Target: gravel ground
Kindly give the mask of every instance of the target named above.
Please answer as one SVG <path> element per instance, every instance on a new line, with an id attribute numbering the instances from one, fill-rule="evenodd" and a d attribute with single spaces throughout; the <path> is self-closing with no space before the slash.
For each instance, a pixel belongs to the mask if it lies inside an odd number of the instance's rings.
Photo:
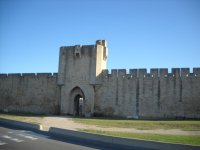
<path id="1" fill-rule="evenodd" d="M 73 117 L 65 116 L 47 116 L 43 117 L 29 116 L 25 116 L 18 118 L 14 118 L 6 116 L 7 117 L 2 117 L 5 118 L 22 121 L 26 122 L 30 122 L 40 124 L 43 126 L 43 130 L 47 130 L 46 131 L 51 127 L 55 127 L 72 130 L 78 131 L 80 129 L 89 129 L 107 131 L 115 131 L 119 132 L 138 133 L 146 133 L 161 134 L 180 135 L 200 135 L 200 131 L 183 131 L 179 129 L 163 130 L 165 129 L 147 130 L 140 130 L 133 128 L 119 128 L 115 127 L 111 128 L 105 128 L 94 125 L 88 125 L 79 123 L 75 123 L 72 118 Z"/>
<path id="2" fill-rule="evenodd" d="M 123 132 L 142 133 L 146 133 L 163 134 L 180 135 L 200 135 L 200 131 L 183 131 L 179 129 L 163 130 L 165 129 L 147 130 L 140 130 L 133 128 L 115 128 L 117 127 L 111 128 L 104 128 L 93 125 L 87 125 L 79 123 L 75 123 L 72 119 L 71 117 L 61 116 L 56 116 L 51 117 L 43 117 L 43 118 L 40 123 L 41 124 L 42 124 L 44 128 L 44 130 L 48 130 L 50 126 L 55 127 L 57 127 L 66 129 L 75 130 L 75 131 L 79 129 L 92 129 L 97 130 L 112 131 Z"/>

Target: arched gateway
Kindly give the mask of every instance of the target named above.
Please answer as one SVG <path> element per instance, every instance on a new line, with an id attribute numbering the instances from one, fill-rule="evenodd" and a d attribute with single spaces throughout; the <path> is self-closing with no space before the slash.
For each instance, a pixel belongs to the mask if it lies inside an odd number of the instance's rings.
<path id="1" fill-rule="evenodd" d="M 98 40 L 95 45 L 87 45 L 65 46 L 60 47 L 59 64 L 59 68 L 58 73 L 51 74 L 47 73 L 3 74 L 0 73 L 0 112 L 15 112 L 51 114 L 56 114 L 80 116 L 88 117 L 93 116 L 114 116 L 139 119 L 179 119 L 183 118 L 190 119 L 200 119 L 200 68 L 193 68 L 193 72 L 191 73 L 189 68 L 173 68 L 170 74 L 166 68 L 157 68 L 151 69 L 149 74 L 146 69 L 130 69 L 129 73 L 124 69 L 112 69 L 110 74 L 106 67 L 106 62 L 108 53 L 107 42 L 104 40 Z"/>
<path id="2" fill-rule="evenodd" d="M 70 104 L 69 106 L 70 114 L 76 116 L 84 116 L 85 114 L 85 96 L 82 90 L 80 89 L 82 88 L 76 87 L 72 89 L 70 93 Z"/>

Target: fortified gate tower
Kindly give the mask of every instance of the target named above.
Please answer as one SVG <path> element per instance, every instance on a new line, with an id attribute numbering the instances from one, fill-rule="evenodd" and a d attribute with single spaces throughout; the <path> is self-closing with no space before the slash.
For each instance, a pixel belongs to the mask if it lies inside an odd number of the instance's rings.
<path id="1" fill-rule="evenodd" d="M 127 69 L 111 69 L 110 73 L 106 68 L 106 64 L 108 51 L 106 40 L 98 40 L 95 45 L 89 45 L 83 46 L 79 45 L 73 46 L 64 46 L 60 48 L 59 69 L 58 73 L 36 73 L 0 74 L 0 111 L 5 112 L 13 112 L 45 114 L 67 114 L 77 116 L 83 116 L 87 117 L 92 116 L 99 116 L 118 117 L 140 119 L 200 119 L 200 68 L 194 68 L 192 73 L 189 68 L 172 68 L 170 73 L 167 68 L 152 68 L 148 74 L 147 69 L 130 69 L 127 73 Z"/>
<path id="2" fill-rule="evenodd" d="M 57 83 L 60 88 L 61 93 L 60 94 L 60 98 L 61 114 L 67 114 L 79 116 L 90 116 L 94 113 L 94 108 L 95 86 L 100 84 L 101 80 L 97 79 L 101 73 L 103 69 L 106 69 L 106 62 L 108 53 L 107 42 L 106 40 L 98 40 L 95 45 L 91 45 L 83 46 L 79 45 L 73 46 L 64 46 L 60 47 L 59 66 L 58 76 Z"/>

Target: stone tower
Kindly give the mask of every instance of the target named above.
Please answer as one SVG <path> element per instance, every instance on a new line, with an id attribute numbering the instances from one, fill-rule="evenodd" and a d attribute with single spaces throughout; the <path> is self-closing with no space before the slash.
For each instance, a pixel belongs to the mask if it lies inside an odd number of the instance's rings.
<path id="1" fill-rule="evenodd" d="M 89 45 L 83 46 L 79 45 L 75 46 L 65 46 L 60 48 L 59 71 L 58 73 L 46 73 L 0 74 L 0 111 L 7 112 L 19 112 L 43 114 L 67 114 L 77 116 L 103 116 L 142 119 L 200 119 L 200 68 L 194 68 L 192 73 L 189 68 L 172 68 L 171 72 L 166 68 L 154 68 L 147 72 L 147 69 L 131 69 L 128 71 L 125 69 L 111 69 L 110 73 L 106 68 L 107 52 L 108 54 L 107 43 L 105 40 L 98 40 L 95 45 Z"/>
<path id="2" fill-rule="evenodd" d="M 70 46 L 64 46 L 60 48 L 59 65 L 58 77 L 57 82 L 60 88 L 60 98 L 61 114 L 67 114 L 79 116 L 91 116 L 94 111 L 94 106 L 95 86 L 101 83 L 98 78 L 101 73 L 103 69 L 106 69 L 106 63 L 108 52 L 107 44 L 106 40 L 98 40 L 95 45 L 88 45 L 80 46 L 82 45 Z"/>

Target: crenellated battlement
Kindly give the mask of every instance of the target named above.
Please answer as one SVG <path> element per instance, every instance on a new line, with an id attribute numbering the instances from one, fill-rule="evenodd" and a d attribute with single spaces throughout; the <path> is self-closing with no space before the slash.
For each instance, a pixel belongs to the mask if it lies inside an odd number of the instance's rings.
<path id="1" fill-rule="evenodd" d="M 156 78 L 161 77 L 159 78 L 168 77 L 200 77 L 200 68 L 193 68 L 193 73 L 192 71 L 191 73 L 189 68 L 172 68 L 170 73 L 167 68 L 154 68 L 149 70 L 151 71 L 149 72 L 147 72 L 147 69 L 129 69 L 129 73 L 126 69 L 112 69 L 110 74 L 108 69 L 103 70 L 102 73 L 103 77 L 121 77 L 125 78 L 126 77 L 130 79 L 131 78 L 142 78 L 149 77 Z"/>
<path id="2" fill-rule="evenodd" d="M 30 77 L 36 78 L 43 77 L 48 77 L 46 78 L 53 77 L 57 77 L 57 74 L 59 73 L 9 73 L 7 74 L 0 74 L 0 78 L 6 78 L 15 77 L 19 78 Z"/>
<path id="3" fill-rule="evenodd" d="M 174 68 L 170 69 L 164 68 L 153 68 L 149 70 L 145 68 L 131 69 L 118 69 L 106 70 L 107 66 L 108 48 L 106 40 L 98 40 L 92 45 L 84 45 L 64 46 L 60 47 L 59 64 L 58 73 L 18 73 L 0 74 L 0 111 L 13 112 L 39 113 L 56 114 L 67 114 L 88 117 L 92 115 L 109 116 L 115 116 L 138 119 L 174 119 L 179 118 L 200 119 L 200 67 L 191 69 L 189 68 Z"/>
<path id="4" fill-rule="evenodd" d="M 105 47 L 107 47 L 107 41 L 105 40 L 97 40 L 96 43 L 96 45 L 101 45 Z"/>
<path id="5" fill-rule="evenodd" d="M 199 108 L 200 104 L 199 100 L 200 96 L 200 68 L 193 68 L 193 72 L 188 68 L 172 68 L 170 71 L 166 68 L 152 68 L 148 73 L 147 69 L 131 69 L 128 71 L 125 69 L 112 69 L 109 74 L 109 70 L 103 70 L 101 75 L 102 79 L 102 87 L 100 91 L 100 99 L 103 99 L 102 105 L 103 108 L 109 108 L 111 105 L 117 115 L 121 115 L 123 112 L 127 117 L 131 116 L 134 118 L 200 118 Z M 112 112 L 106 112 L 106 109 L 102 112 L 109 115 L 113 115 Z"/>
<path id="6" fill-rule="evenodd" d="M 200 68 L 193 68 L 193 70 L 191 73 L 189 68 L 172 68 L 170 73 L 167 68 L 154 68 L 150 69 L 150 72 L 147 72 L 147 69 L 129 69 L 128 71 L 125 69 L 111 69 L 111 73 L 110 74 L 108 69 L 103 70 L 102 72 L 102 76 L 107 78 L 108 77 L 112 77 L 117 78 L 115 77 L 131 79 L 132 78 L 145 78 L 149 77 L 153 78 L 157 78 L 176 77 L 200 77 Z M 57 78 L 58 73 L 9 73 L 7 74 L 0 74 L 0 78 L 7 78 L 14 77 L 21 78 L 28 77 L 37 78 L 44 77 L 48 78 L 53 77 Z"/>

